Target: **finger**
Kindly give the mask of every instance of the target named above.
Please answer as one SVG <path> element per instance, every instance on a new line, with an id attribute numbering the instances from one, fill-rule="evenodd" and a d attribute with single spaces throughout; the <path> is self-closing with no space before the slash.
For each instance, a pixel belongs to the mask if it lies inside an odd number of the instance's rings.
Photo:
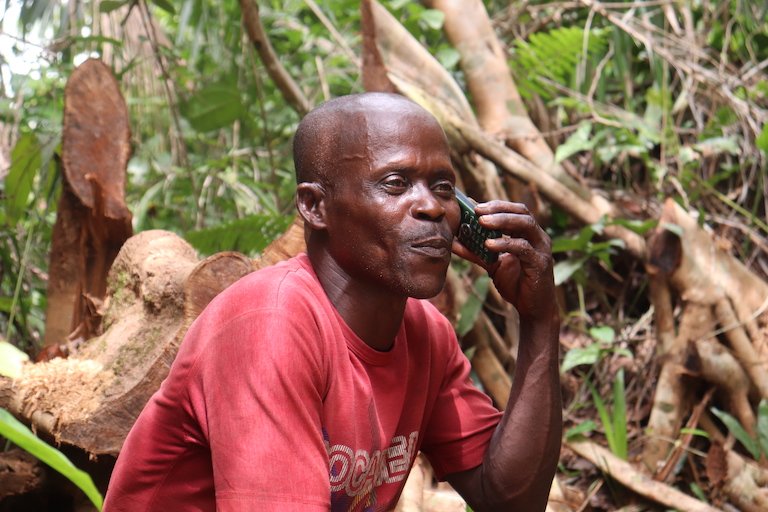
<path id="1" fill-rule="evenodd" d="M 485 215 L 497 213 L 513 213 L 526 215 L 530 215 L 530 212 L 525 204 L 521 203 L 498 200 L 494 200 L 482 203 L 481 203 L 476 206 L 475 211 L 478 215 Z"/>
<path id="2" fill-rule="evenodd" d="M 496 230 L 513 238 L 522 238 L 528 240 L 536 248 L 543 251 L 548 251 L 550 244 L 549 238 L 533 217 L 527 214 L 509 213 L 495 213 L 493 214 L 487 214 L 479 217 L 479 223 L 487 229 Z"/>
<path id="3" fill-rule="evenodd" d="M 485 263 L 476 255 L 457 240 L 459 239 L 455 238 L 454 237 L 452 245 L 452 252 L 458 256 L 473 263 L 477 264 L 481 266 L 485 267 Z"/>
<path id="4" fill-rule="evenodd" d="M 520 261 L 521 265 L 528 268 L 533 267 L 543 269 L 547 267 L 550 257 L 549 253 L 537 250 L 529 241 L 523 238 L 515 238 L 506 236 L 501 238 L 490 239 L 485 242 L 486 247 L 490 250 L 501 253 L 508 253 L 514 255 Z"/>

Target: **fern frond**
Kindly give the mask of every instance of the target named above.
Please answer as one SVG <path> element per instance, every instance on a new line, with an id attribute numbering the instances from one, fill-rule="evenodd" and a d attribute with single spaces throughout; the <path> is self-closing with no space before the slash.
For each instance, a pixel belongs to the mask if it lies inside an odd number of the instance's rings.
<path id="1" fill-rule="evenodd" d="M 203 254 L 208 255 L 218 252 L 230 250 L 237 251 L 248 255 L 252 255 L 264 249 L 269 243 L 286 230 L 293 220 L 291 216 L 258 214 L 249 216 L 209 228 L 187 232 L 185 238 L 193 247 Z"/>
<path id="2" fill-rule="evenodd" d="M 584 57 L 584 29 L 575 27 L 563 27 L 546 32 L 532 34 L 528 41 L 516 41 L 513 48 L 513 56 L 510 63 L 521 94 L 526 98 L 536 93 L 546 100 L 556 97 L 556 92 L 542 77 L 569 88 L 577 88 L 578 84 L 573 84 L 577 68 Z M 602 29 L 592 29 L 589 33 L 586 50 L 586 58 L 590 61 L 598 60 L 606 51 L 608 33 Z"/>

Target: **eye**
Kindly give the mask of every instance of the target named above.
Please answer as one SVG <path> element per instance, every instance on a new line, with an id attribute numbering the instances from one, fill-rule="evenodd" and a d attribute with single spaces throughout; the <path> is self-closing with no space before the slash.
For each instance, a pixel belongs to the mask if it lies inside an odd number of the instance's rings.
<path id="1" fill-rule="evenodd" d="M 446 197 L 452 197 L 454 194 L 454 185 L 450 181 L 442 180 L 433 185 L 432 189 L 437 193 Z"/>
<path id="2" fill-rule="evenodd" d="M 400 175 L 391 175 L 386 177 L 382 182 L 383 187 L 387 190 L 387 192 L 395 194 L 404 192 L 408 188 L 409 184 L 407 179 Z"/>

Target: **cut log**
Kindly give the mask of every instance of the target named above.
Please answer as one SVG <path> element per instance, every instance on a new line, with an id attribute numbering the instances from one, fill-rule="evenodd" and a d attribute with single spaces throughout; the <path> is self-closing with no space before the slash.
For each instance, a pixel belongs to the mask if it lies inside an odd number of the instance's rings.
<path id="1" fill-rule="evenodd" d="M 92 454 L 117 454 L 128 431 L 151 394 L 158 388 L 175 356 L 180 328 L 184 325 L 184 303 L 183 284 L 198 262 L 195 252 L 188 244 L 172 233 L 161 231 L 147 231 L 129 239 L 119 253 L 109 274 L 107 304 L 102 323 L 103 332 L 72 349 L 72 358 L 65 360 L 59 358 L 25 367 L 21 377 L 15 380 L 7 404 L 0 404 L 25 419 L 34 427 L 52 435 L 60 442 L 77 446 Z"/>
<path id="2" fill-rule="evenodd" d="M 123 243 L 132 234 L 131 215 L 124 201 L 126 167 L 130 154 L 130 132 L 127 108 L 116 80 L 107 66 L 97 59 L 88 59 L 73 72 L 66 85 L 62 144 L 63 188 L 53 232 L 49 266 L 48 300 L 44 345 L 48 347 L 63 344 L 70 335 L 83 341 L 97 334 L 100 317 L 99 304 L 105 298 L 107 273 Z"/>

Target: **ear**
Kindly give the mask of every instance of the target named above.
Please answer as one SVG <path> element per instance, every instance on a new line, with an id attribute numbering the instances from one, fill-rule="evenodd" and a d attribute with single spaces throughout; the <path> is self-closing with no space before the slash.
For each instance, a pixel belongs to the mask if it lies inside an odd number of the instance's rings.
<path id="1" fill-rule="evenodd" d="M 322 230 L 326 229 L 325 206 L 325 198 L 326 194 L 322 185 L 316 182 L 303 182 L 298 184 L 296 194 L 296 204 L 298 212 L 306 223 L 314 230 Z"/>

